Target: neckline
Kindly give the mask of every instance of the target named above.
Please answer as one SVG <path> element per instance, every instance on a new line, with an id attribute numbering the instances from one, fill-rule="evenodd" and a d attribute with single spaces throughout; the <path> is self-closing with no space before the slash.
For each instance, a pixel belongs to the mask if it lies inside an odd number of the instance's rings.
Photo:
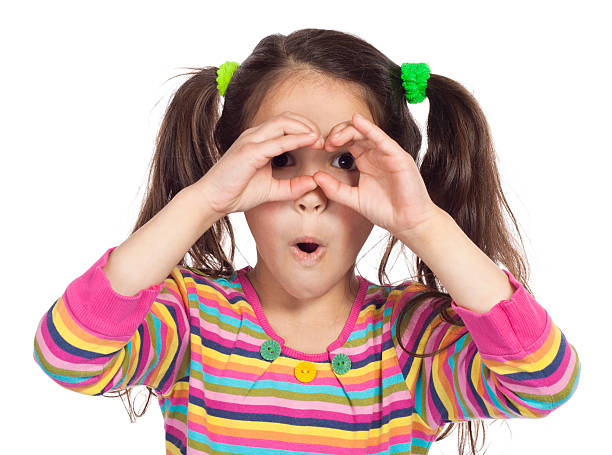
<path id="1" fill-rule="evenodd" d="M 333 342 L 329 344 L 325 352 L 312 354 L 313 353 L 307 353 L 291 348 L 285 344 L 285 340 L 276 333 L 269 323 L 257 294 L 246 274 L 253 268 L 249 265 L 237 270 L 238 278 L 248 302 L 252 307 L 259 322 L 266 334 L 279 343 L 281 347 L 281 353 L 294 357 L 301 360 L 316 361 L 325 361 L 330 360 L 333 355 L 333 351 L 344 345 L 349 336 L 352 332 L 363 305 L 364 300 L 369 284 L 365 278 L 359 275 L 356 275 L 359 281 L 359 288 L 348 318 L 345 323 L 342 330 L 337 338 Z"/>

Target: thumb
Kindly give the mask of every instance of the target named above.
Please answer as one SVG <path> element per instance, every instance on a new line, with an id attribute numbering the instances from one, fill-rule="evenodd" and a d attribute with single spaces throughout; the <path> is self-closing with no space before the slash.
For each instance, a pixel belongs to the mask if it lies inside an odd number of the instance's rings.
<path id="1" fill-rule="evenodd" d="M 315 189 L 318 186 L 311 176 L 304 175 L 302 176 L 296 177 L 289 179 L 279 180 L 273 179 L 273 182 L 270 200 L 277 201 L 294 200 L 300 197 L 304 194 Z"/>
<path id="2" fill-rule="evenodd" d="M 313 178 L 317 184 L 321 187 L 326 196 L 333 201 L 343 204 L 356 211 L 358 210 L 358 202 L 357 188 L 351 186 L 343 183 L 329 174 L 322 171 L 318 171 L 313 176 Z"/>

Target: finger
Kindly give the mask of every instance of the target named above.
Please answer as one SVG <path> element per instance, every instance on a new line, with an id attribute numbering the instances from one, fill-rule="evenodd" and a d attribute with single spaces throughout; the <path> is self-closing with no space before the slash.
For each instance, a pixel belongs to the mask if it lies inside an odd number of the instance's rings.
<path id="1" fill-rule="evenodd" d="M 391 146 L 398 144 L 390 138 L 382 129 L 358 113 L 353 114 L 353 124 L 356 129 L 366 137 L 372 141 L 374 145 L 382 150 L 387 149 Z"/>
<path id="2" fill-rule="evenodd" d="M 339 148 L 345 145 L 351 141 L 359 141 L 365 139 L 365 136 L 351 125 L 349 125 L 340 131 L 328 136 L 324 146 L 325 151 L 334 152 Z"/>
<path id="3" fill-rule="evenodd" d="M 287 135 L 272 138 L 261 142 L 248 144 L 242 149 L 244 154 L 250 159 L 252 163 L 258 170 L 268 164 L 270 159 L 283 153 L 313 144 L 318 139 L 315 133 L 307 133 Z"/>
<path id="4" fill-rule="evenodd" d="M 317 184 L 311 176 L 304 175 L 295 178 L 281 180 L 273 179 L 271 186 L 271 191 L 269 197 L 271 201 L 278 201 L 293 200 L 297 199 L 307 192 L 314 190 L 317 186 Z"/>
<path id="5" fill-rule="evenodd" d="M 320 131 L 318 127 L 315 123 L 301 115 L 288 111 L 286 111 L 271 118 L 261 123 L 250 133 L 254 142 L 262 142 L 271 137 L 276 137 L 289 134 L 298 134 L 308 132 L 313 132 L 320 136 Z"/>
<path id="6" fill-rule="evenodd" d="M 342 182 L 325 172 L 321 171 L 318 171 L 312 176 L 316 183 L 316 184 L 320 186 L 328 198 L 332 200 L 347 206 L 353 210 L 358 212 L 359 202 L 358 191 L 358 187 L 353 187 Z"/>
<path id="7" fill-rule="evenodd" d="M 295 119 L 301 121 L 306 124 L 311 128 L 311 130 L 318 134 L 320 137 L 321 133 L 321 132 L 317 124 L 310 119 L 298 113 L 297 113 L 290 111 L 286 111 L 285 110 L 284 115 Z"/>
<path id="8" fill-rule="evenodd" d="M 340 131 L 349 125 L 350 125 L 351 121 L 347 119 L 347 121 L 340 122 L 340 123 L 332 127 L 328 133 L 327 136 L 328 137 Z"/>
<path id="9" fill-rule="evenodd" d="M 272 137 L 278 137 L 283 135 L 308 133 L 314 131 L 307 124 L 295 118 L 291 117 L 275 118 L 269 119 L 256 126 L 247 134 L 249 142 L 263 142 Z"/>
<path id="10" fill-rule="evenodd" d="M 366 138 L 358 141 L 350 141 L 344 145 L 347 151 L 351 153 L 355 160 L 357 161 L 361 155 L 365 153 L 374 149 L 375 147 L 374 143 Z"/>

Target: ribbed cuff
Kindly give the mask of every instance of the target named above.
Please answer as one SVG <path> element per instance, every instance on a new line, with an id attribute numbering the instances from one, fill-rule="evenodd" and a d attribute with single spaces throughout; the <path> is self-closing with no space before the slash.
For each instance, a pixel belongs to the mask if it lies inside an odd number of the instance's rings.
<path id="1" fill-rule="evenodd" d="M 165 281 L 151 286 L 138 292 L 135 296 L 123 296 L 113 290 L 107 277 L 102 269 L 106 265 L 109 255 L 117 246 L 110 248 L 82 275 L 69 284 L 63 296 L 65 305 L 71 316 L 80 326 L 98 336 L 109 339 L 127 340 L 131 338 L 144 319 L 156 297 L 162 289 Z"/>
<path id="2" fill-rule="evenodd" d="M 458 305 L 453 300 L 450 305 L 462 319 L 471 335 L 480 353 L 484 355 L 495 356 L 502 356 L 509 359 L 516 358 L 522 358 L 527 354 L 536 350 L 542 345 L 549 333 L 551 321 L 547 312 L 535 299 L 532 295 L 525 290 L 521 283 L 517 281 L 511 273 L 502 269 L 515 289 L 509 300 L 502 300 L 486 313 L 478 313 Z"/>

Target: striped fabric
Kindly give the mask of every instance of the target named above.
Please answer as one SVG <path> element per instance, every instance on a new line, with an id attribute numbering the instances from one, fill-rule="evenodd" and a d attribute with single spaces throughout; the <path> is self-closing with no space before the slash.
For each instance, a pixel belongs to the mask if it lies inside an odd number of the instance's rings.
<path id="1" fill-rule="evenodd" d="M 64 387 L 83 394 L 98 395 L 124 386 L 149 385 L 158 393 L 165 424 L 166 454 L 276 454 L 426 454 L 445 422 L 482 418 L 544 417 L 567 401 L 577 387 L 581 369 L 577 353 L 538 302 L 504 269 L 515 290 L 510 300 L 502 300 L 489 312 L 481 315 L 451 303 L 450 316 L 460 315 L 466 327 L 446 323 L 429 300 L 410 312 L 398 329 L 397 318 L 404 302 L 425 287 L 414 281 L 395 286 L 379 286 L 358 275 L 360 287 L 350 315 L 341 334 L 323 354 L 305 354 L 290 348 L 272 329 L 246 275 L 250 266 L 235 271 L 230 280 L 208 278 L 177 265 L 166 280 L 127 298 L 114 292 L 103 270 L 113 246 L 81 277 L 75 279 L 41 319 L 34 340 L 34 359 L 48 376 Z M 406 350 L 430 353 L 458 338 L 450 348 L 424 359 L 406 354 L 397 343 L 394 335 L 400 329 Z M 308 383 L 297 379 L 296 365 L 306 360 L 316 367 L 316 376 Z M 272 339 L 281 345 L 280 355 L 267 361 L 260 351 L 263 343 Z M 342 352 L 350 359 L 350 370 L 340 375 L 332 366 L 333 357 Z"/>

